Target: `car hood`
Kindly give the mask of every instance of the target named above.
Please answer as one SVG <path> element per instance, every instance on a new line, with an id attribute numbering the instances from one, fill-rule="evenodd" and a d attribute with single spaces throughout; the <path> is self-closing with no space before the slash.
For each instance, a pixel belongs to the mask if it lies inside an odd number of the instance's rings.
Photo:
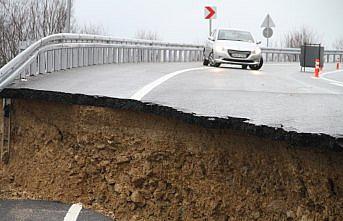
<path id="1" fill-rule="evenodd" d="M 254 43 L 238 41 L 237 41 L 219 40 L 215 42 L 216 46 L 222 47 L 226 49 L 226 50 L 230 49 L 231 50 L 250 51 L 252 51 L 259 47 Z"/>

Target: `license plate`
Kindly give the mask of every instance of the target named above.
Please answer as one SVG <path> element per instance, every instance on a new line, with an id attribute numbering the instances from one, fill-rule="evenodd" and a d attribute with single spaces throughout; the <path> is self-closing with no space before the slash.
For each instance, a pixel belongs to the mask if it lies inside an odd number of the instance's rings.
<path id="1" fill-rule="evenodd" d="M 246 58 L 246 55 L 244 54 L 237 54 L 233 53 L 232 56 L 232 57 L 241 58 Z"/>

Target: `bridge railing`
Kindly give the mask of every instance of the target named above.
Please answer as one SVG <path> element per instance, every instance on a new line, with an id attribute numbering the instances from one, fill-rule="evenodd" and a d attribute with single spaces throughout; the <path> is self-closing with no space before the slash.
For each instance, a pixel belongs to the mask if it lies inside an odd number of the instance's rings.
<path id="1" fill-rule="evenodd" d="M 30 76 L 81 67 L 96 65 L 118 63 L 162 62 L 194 62 L 203 60 L 203 46 L 191 44 L 179 44 L 155 41 L 115 38 L 103 36 L 78 34 L 56 34 L 44 38 L 36 42 L 21 53 L 0 69 L 0 90 L 12 83 L 15 79 L 26 78 Z M 292 49 L 262 48 L 262 53 L 266 62 L 298 62 L 300 57 L 300 49 Z M 325 50 L 325 56 L 326 62 L 335 61 L 338 57 L 342 62 L 343 51 Z"/>
<path id="2" fill-rule="evenodd" d="M 81 67 L 96 65 L 118 63 L 162 62 L 194 62 L 202 60 L 203 46 L 188 44 L 180 44 L 143 40 L 114 38 L 102 36 L 90 35 L 68 34 L 58 34 L 49 36 L 37 41 L 0 69 L 0 90 L 11 84 L 14 80 L 26 78 L 30 76 Z"/>
<path id="3" fill-rule="evenodd" d="M 299 62 L 300 60 L 300 56 L 301 52 L 300 48 L 262 48 L 262 52 L 265 62 Z M 325 62 L 329 63 L 330 62 L 336 62 L 338 58 L 340 60 L 339 61 L 343 62 L 343 51 L 341 50 L 325 50 L 324 55 Z"/>

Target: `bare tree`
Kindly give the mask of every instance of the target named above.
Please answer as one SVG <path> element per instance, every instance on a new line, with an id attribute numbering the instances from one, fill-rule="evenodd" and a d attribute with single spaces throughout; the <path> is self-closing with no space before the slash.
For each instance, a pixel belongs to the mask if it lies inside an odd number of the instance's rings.
<path id="1" fill-rule="evenodd" d="M 105 31 L 103 27 L 98 25 L 90 24 L 86 24 L 82 26 L 74 25 L 74 27 L 75 27 L 73 32 L 79 33 L 82 34 L 91 34 L 104 35 L 105 33 Z"/>
<path id="2" fill-rule="evenodd" d="M 0 0 L 0 40 L 1 44 L 0 51 L 0 66 L 3 66 L 17 54 L 19 50 L 19 45 L 21 41 L 33 41 L 48 35 L 63 32 L 66 22 L 66 6 L 64 1 L 46 0 Z"/>
<path id="3" fill-rule="evenodd" d="M 0 68 L 4 65 L 18 54 L 20 42 L 25 41 L 31 42 L 52 34 L 60 33 L 64 32 L 66 24 L 67 16 L 66 1 L 56 0 L 0 0 Z M 103 32 L 100 27 L 96 27 L 95 25 L 91 25 L 80 28 L 77 25 L 73 17 L 72 20 L 72 32 L 98 34 Z"/>
<path id="4" fill-rule="evenodd" d="M 343 50 L 343 37 L 341 38 L 336 40 L 333 44 L 333 48 L 337 50 Z"/>
<path id="5" fill-rule="evenodd" d="M 157 32 L 144 30 L 140 30 L 135 33 L 135 37 L 136 39 L 153 40 L 161 40 L 161 39 Z"/>
<path id="6" fill-rule="evenodd" d="M 302 29 L 290 31 L 288 34 L 285 35 L 284 40 L 284 45 L 288 48 L 299 48 L 304 44 L 306 44 L 317 43 L 319 38 L 317 33 L 309 29 L 310 28 L 303 27 Z"/>

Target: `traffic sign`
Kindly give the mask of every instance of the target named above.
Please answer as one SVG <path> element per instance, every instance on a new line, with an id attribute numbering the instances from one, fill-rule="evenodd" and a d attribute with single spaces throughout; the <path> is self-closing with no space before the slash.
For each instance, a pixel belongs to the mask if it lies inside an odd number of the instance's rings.
<path id="1" fill-rule="evenodd" d="M 273 31 L 272 28 L 275 27 L 276 27 L 274 22 L 269 14 L 267 14 L 267 15 L 263 22 L 261 26 L 261 28 L 264 28 L 263 33 L 263 35 L 266 39 L 267 37 L 267 47 L 269 47 L 269 37 L 270 39 L 273 35 Z"/>
<path id="2" fill-rule="evenodd" d="M 271 38 L 273 35 L 273 29 L 271 28 L 264 28 L 263 32 L 263 36 L 266 38 Z"/>
<path id="3" fill-rule="evenodd" d="M 275 23 L 274 22 L 269 14 L 267 14 L 267 15 L 263 22 L 261 26 L 261 28 L 270 28 L 275 27 Z"/>
<path id="4" fill-rule="evenodd" d="M 216 19 L 217 17 L 217 8 L 214 6 L 205 6 L 205 19 Z"/>

